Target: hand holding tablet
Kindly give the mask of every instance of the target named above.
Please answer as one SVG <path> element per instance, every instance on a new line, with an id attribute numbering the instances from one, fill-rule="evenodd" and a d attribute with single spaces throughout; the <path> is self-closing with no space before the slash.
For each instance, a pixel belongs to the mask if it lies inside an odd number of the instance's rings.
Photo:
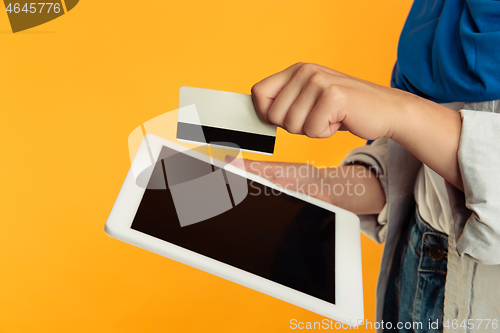
<path id="1" fill-rule="evenodd" d="M 310 196 L 280 187 L 263 178 L 194 150 L 190 150 L 169 140 L 148 134 L 142 142 L 106 223 L 105 230 L 111 236 L 134 245 L 240 284 L 347 324 L 357 326 L 363 321 L 363 308 L 359 220 L 356 215 Z M 182 215 L 178 211 L 181 206 L 197 212 L 198 221 L 188 224 L 181 223 Z M 134 171 L 138 165 L 146 169 L 147 187 L 144 182 L 138 183 Z M 181 169 L 185 171 L 173 182 L 172 174 Z M 179 190 L 183 191 L 183 196 L 176 195 Z M 221 149 L 212 146 L 211 150 Z"/>

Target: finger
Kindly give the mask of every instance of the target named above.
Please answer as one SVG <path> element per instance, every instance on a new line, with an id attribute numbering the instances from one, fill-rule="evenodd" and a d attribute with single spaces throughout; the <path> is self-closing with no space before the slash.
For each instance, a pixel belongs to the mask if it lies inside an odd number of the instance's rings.
<path id="1" fill-rule="evenodd" d="M 328 180 L 328 173 L 330 169 L 326 168 L 317 168 L 308 164 L 260 161 L 236 158 L 231 164 L 246 170 L 267 179 L 277 185 L 286 189 L 298 191 L 327 202 L 331 203 L 332 201 L 330 190 L 331 186 Z"/>
<path id="2" fill-rule="evenodd" d="M 312 165 L 301 163 L 289 163 L 285 162 L 263 161 L 246 159 L 236 158 L 229 163 L 229 164 L 245 170 L 251 173 L 255 174 L 278 184 L 285 184 L 291 182 L 292 180 L 299 179 L 301 183 L 309 183 L 315 178 L 319 177 L 320 175 Z M 227 156 L 225 161 L 228 161 Z"/>
<path id="3" fill-rule="evenodd" d="M 295 174 L 294 171 L 302 166 L 309 166 L 308 164 L 300 163 L 275 162 L 273 161 L 264 161 L 247 159 L 235 158 L 229 155 L 226 155 L 225 161 L 232 165 L 265 178 L 272 178 L 276 175 L 283 178 L 290 176 L 291 177 L 296 176 L 296 172 Z"/>
<path id="4" fill-rule="evenodd" d="M 267 114 L 274 100 L 295 72 L 303 63 L 297 63 L 284 70 L 268 77 L 259 82 L 252 87 L 252 100 L 256 110 L 263 121 L 270 123 Z"/>
<path id="5" fill-rule="evenodd" d="M 305 66 L 300 66 L 293 74 L 289 81 L 285 85 L 274 100 L 267 113 L 267 117 L 272 124 L 283 127 L 291 107 L 294 105 L 298 97 L 301 96 L 305 99 L 308 95 L 303 96 L 303 90 L 308 87 L 308 83 L 310 79 L 314 74 L 313 69 L 305 69 Z M 306 112 L 310 110 L 309 108 Z"/>
<path id="6" fill-rule="evenodd" d="M 311 111 L 314 107 L 318 98 L 319 98 L 321 90 L 315 85 L 307 84 L 305 88 L 301 92 L 289 110 L 284 121 L 283 127 L 290 133 L 295 134 L 303 134 L 303 127 L 306 119 Z"/>
<path id="7" fill-rule="evenodd" d="M 345 108 L 342 102 L 338 96 L 342 96 L 342 94 L 333 90 L 327 90 L 322 93 L 316 104 L 307 117 L 304 124 L 303 130 L 306 135 L 313 138 L 326 138 L 332 136 L 340 127 L 345 117 Z"/>

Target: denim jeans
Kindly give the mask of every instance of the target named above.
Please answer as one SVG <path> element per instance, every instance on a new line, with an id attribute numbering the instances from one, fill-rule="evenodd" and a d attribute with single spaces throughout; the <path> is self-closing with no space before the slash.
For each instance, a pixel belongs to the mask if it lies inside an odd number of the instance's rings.
<path id="1" fill-rule="evenodd" d="M 407 218 L 404 224 L 407 227 L 403 230 L 397 245 L 390 273 L 384 305 L 384 332 L 443 332 L 444 285 L 446 280 L 447 264 L 448 236 L 435 230 L 421 219 L 418 208 Z"/>

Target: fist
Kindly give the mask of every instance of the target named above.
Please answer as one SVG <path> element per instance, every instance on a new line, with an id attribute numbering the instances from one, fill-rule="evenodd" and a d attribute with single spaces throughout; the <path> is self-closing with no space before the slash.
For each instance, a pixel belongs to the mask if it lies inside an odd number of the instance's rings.
<path id="1" fill-rule="evenodd" d="M 394 89 L 385 87 L 344 74 L 329 68 L 314 64 L 304 63 L 297 63 L 282 71 L 264 79 L 253 86 L 251 91 L 254 105 L 262 120 L 270 124 L 279 126 L 293 134 L 301 134 L 313 138 L 327 138 L 334 134 L 341 126 L 363 139 L 370 140 L 391 135 L 393 121 L 402 102 L 406 100 L 410 94 Z"/>

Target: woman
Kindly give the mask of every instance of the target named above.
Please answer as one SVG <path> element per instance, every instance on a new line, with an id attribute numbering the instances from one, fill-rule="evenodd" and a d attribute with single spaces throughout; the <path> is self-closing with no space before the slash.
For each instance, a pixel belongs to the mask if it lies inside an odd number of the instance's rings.
<path id="1" fill-rule="evenodd" d="M 377 321 L 386 323 L 384 330 L 414 331 L 493 332 L 499 330 L 500 308 L 500 292 L 496 285 L 500 275 L 500 103 L 500 57 L 497 47 L 500 43 L 500 1 L 474 0 L 435 1 L 415 0 L 401 35 L 398 54 L 390 88 L 380 86 L 319 65 L 298 63 L 257 83 L 252 89 L 254 104 L 263 121 L 282 127 L 291 133 L 317 138 L 330 137 L 341 127 L 362 138 L 375 142 L 350 152 L 343 162 L 337 178 L 328 178 L 329 173 L 313 173 L 316 178 L 294 179 L 272 171 L 284 169 L 280 163 L 245 161 L 246 169 L 258 173 L 287 188 L 299 188 L 303 184 L 362 184 L 366 190 L 362 196 L 337 195 L 320 191 L 314 195 L 321 199 L 354 212 L 360 216 L 363 231 L 378 242 L 385 242 L 377 293 Z"/>

